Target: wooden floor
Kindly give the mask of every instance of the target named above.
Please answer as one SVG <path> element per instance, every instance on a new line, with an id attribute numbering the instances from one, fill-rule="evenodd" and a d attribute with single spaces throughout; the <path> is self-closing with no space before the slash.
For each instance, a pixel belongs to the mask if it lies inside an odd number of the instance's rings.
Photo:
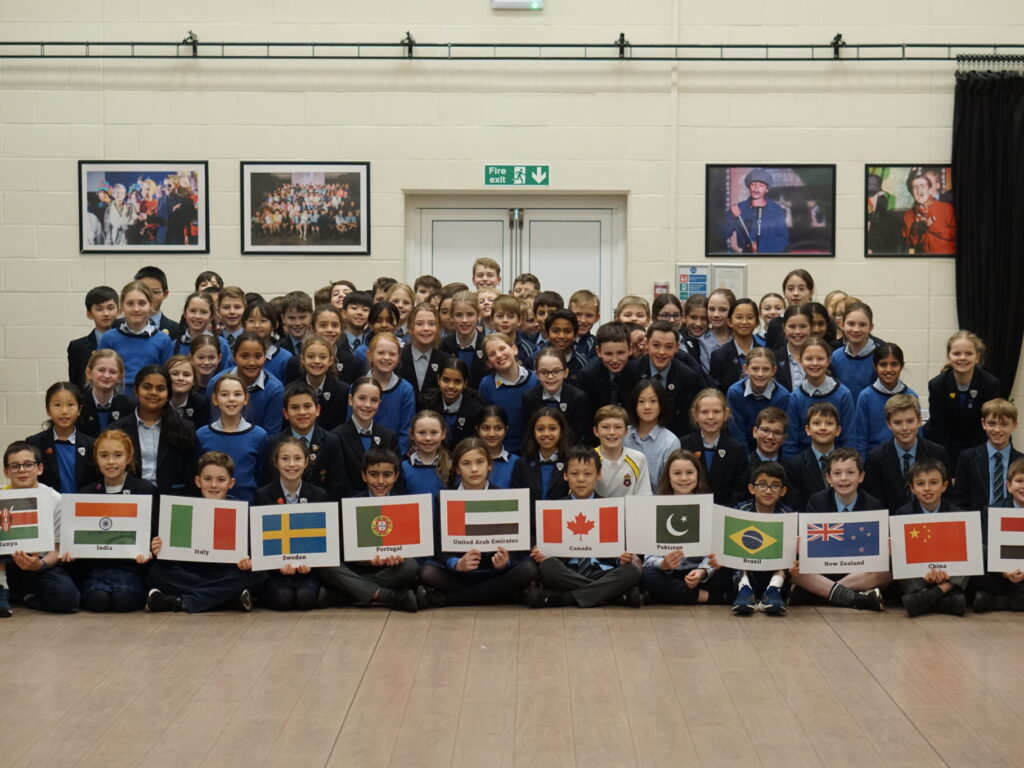
<path id="1" fill-rule="evenodd" d="M 909 619 L 895 611 L 880 615 L 833 608 L 793 607 L 785 618 L 731 616 L 727 608 L 561 609 L 502 608 L 443 609 L 411 615 L 378 610 L 336 609 L 303 614 L 229 613 L 203 615 L 49 616 L 22 609 L 0 624 L 3 694 L 0 698 L 0 764 L 7 766 L 317 766 L 530 766 L 845 766 L 971 766 L 1024 765 L 1024 616 L 1010 614 Z"/>

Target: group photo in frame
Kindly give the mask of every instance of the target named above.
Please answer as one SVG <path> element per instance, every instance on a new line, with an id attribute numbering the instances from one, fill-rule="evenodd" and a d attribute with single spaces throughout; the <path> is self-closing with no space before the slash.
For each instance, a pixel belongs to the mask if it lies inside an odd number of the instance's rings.
<path id="1" fill-rule="evenodd" d="M 208 165 L 206 161 L 82 161 L 78 165 L 80 253 L 209 253 Z"/>
<path id="2" fill-rule="evenodd" d="M 705 218 L 706 256 L 756 255 L 765 256 L 796 254 L 810 256 L 835 257 L 835 207 L 836 165 L 737 165 L 707 164 L 706 169 L 706 214 Z"/>
<path id="3" fill-rule="evenodd" d="M 241 166 L 241 226 L 242 254 L 285 254 L 368 255 L 370 251 L 370 183 L 368 162 L 243 162 Z"/>
<path id="4" fill-rule="evenodd" d="M 951 165 L 865 165 L 865 256 L 955 256 L 956 222 L 953 201 L 953 177 Z"/>

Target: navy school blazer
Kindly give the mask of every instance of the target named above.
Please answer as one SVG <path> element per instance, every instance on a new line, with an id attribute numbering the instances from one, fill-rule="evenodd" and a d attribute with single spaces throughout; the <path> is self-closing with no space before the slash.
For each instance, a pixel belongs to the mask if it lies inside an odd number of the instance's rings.
<path id="1" fill-rule="evenodd" d="M 713 492 L 715 503 L 727 506 L 733 506 L 748 496 L 747 487 L 750 475 L 749 458 L 745 447 L 723 431 L 718 438 L 717 449 L 708 473 Z M 704 445 L 700 431 L 680 436 L 680 448 L 690 451 L 703 460 Z"/>
<path id="2" fill-rule="evenodd" d="M 561 400 L 557 406 L 548 401 L 543 400 L 544 392 L 543 387 L 539 385 L 523 393 L 522 399 L 523 429 L 524 435 L 530 419 L 536 410 L 543 407 L 561 410 L 573 432 L 573 444 L 592 444 L 594 439 L 592 426 L 593 422 L 593 412 L 589 399 L 584 391 L 566 381 L 561 388 Z"/>
<path id="3" fill-rule="evenodd" d="M 353 495 L 366 490 L 366 486 L 362 478 L 362 463 L 365 452 L 363 442 L 353 421 L 350 417 L 340 426 L 331 432 L 339 438 L 341 445 L 342 469 L 345 485 L 343 496 Z M 371 441 L 374 446 L 391 450 L 401 459 L 397 434 L 393 431 L 374 422 L 371 429 Z M 404 481 L 400 476 L 392 492 L 397 495 L 404 493 Z"/>
<path id="4" fill-rule="evenodd" d="M 830 488 L 813 494 L 806 500 L 806 512 L 837 512 L 838 508 L 836 504 L 834 492 Z M 857 499 L 852 511 L 863 511 L 883 509 L 884 507 L 880 500 L 864 491 L 862 486 L 858 491 Z"/>
<path id="5" fill-rule="evenodd" d="M 893 440 L 890 439 L 870 451 L 866 459 L 864 487 L 867 492 L 880 499 L 892 515 L 899 508 L 911 501 L 912 497 L 905 481 L 901 460 Z M 933 458 L 942 462 L 947 467 L 947 476 L 951 476 L 947 453 L 944 447 L 934 442 L 919 437 L 917 443 L 916 459 Z"/>
<path id="6" fill-rule="evenodd" d="M 983 510 L 988 508 L 991 484 L 987 448 L 987 443 L 961 452 L 958 459 L 954 484 L 949 492 L 954 503 L 967 510 Z M 1011 443 L 1009 458 L 1005 469 L 1024 454 L 1014 448 Z"/>
<path id="7" fill-rule="evenodd" d="M 162 429 L 158 445 L 157 465 L 156 469 L 157 487 L 161 494 L 187 495 L 195 490 L 194 479 L 198 463 L 197 446 L 194 431 L 188 422 L 183 422 L 188 436 L 187 446 L 172 446 L 167 438 L 166 430 Z M 136 463 L 141 465 L 141 452 L 136 413 L 132 412 L 111 425 L 111 428 L 123 430 L 131 437 L 135 451 Z"/>
<path id="8" fill-rule="evenodd" d="M 315 425 L 311 437 L 309 464 L 303 478 L 304 482 L 318 487 L 326 493 L 328 499 L 336 500 L 347 494 L 347 485 L 344 468 L 341 442 L 337 434 Z M 266 451 L 267 463 L 264 476 L 276 482 L 279 476 L 272 459 L 277 444 L 292 434 L 290 426 L 286 426 L 284 430 L 269 439 Z"/>
<path id="9" fill-rule="evenodd" d="M 42 454 L 43 472 L 38 481 L 58 491 L 61 491 L 60 470 L 55 445 L 55 441 L 52 429 L 48 429 L 25 438 L 27 442 L 37 447 Z M 75 454 L 75 474 L 74 487 L 79 488 L 95 481 L 100 476 L 92 455 L 94 440 L 92 436 L 76 430 Z"/>
<path id="10" fill-rule="evenodd" d="M 452 423 L 447 430 L 447 445 L 450 450 L 461 440 L 466 437 L 471 437 L 475 435 L 474 428 L 479 412 L 485 407 L 474 390 L 468 388 L 463 390 L 461 403 Z M 447 424 L 447 416 L 443 399 L 437 388 L 423 391 L 418 398 L 418 410 L 432 410 L 444 416 Z"/>

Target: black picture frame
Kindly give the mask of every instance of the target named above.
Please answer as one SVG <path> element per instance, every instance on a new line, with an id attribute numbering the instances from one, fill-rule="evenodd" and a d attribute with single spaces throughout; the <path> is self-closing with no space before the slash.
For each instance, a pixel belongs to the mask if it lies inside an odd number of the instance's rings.
<path id="1" fill-rule="evenodd" d="M 78 213 L 80 253 L 147 253 L 206 254 L 210 252 L 208 161 L 80 160 L 78 164 Z"/>
<path id="2" fill-rule="evenodd" d="M 956 221 L 952 167 L 948 164 L 865 164 L 864 257 L 955 258 L 956 242 Z M 918 200 L 926 194 L 931 202 Z"/>
<path id="3" fill-rule="evenodd" d="M 705 192 L 705 256 L 709 258 L 797 256 L 834 259 L 836 231 L 836 166 L 831 164 L 707 164 Z M 742 205 L 750 199 L 752 187 L 746 186 L 748 181 L 766 184 L 766 206 Z M 764 213 L 756 218 L 752 214 L 754 209 Z"/>
<path id="4" fill-rule="evenodd" d="M 240 238 L 242 254 L 298 254 L 314 256 L 370 255 L 370 163 L 366 161 L 284 162 L 241 161 L 240 166 Z"/>

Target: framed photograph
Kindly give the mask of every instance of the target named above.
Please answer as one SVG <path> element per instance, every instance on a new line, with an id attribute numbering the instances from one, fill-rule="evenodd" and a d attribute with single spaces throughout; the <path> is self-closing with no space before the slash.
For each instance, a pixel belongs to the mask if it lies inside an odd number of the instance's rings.
<path id="1" fill-rule="evenodd" d="M 208 165 L 205 161 L 179 162 L 139 161 L 79 161 L 79 215 L 80 249 L 81 253 L 209 253 Z"/>
<path id="2" fill-rule="evenodd" d="M 365 255 L 370 254 L 370 183 L 368 162 L 309 162 L 287 163 L 241 162 L 241 215 L 242 253 L 253 254 Z"/>
<path id="3" fill-rule="evenodd" d="M 865 256 L 955 256 L 956 221 L 953 200 L 953 178 L 951 166 L 927 165 L 865 165 Z"/>
<path id="4" fill-rule="evenodd" d="M 744 255 L 774 256 L 793 254 L 817 257 L 835 257 L 835 165 L 718 165 L 708 164 L 706 168 L 706 257 Z"/>

